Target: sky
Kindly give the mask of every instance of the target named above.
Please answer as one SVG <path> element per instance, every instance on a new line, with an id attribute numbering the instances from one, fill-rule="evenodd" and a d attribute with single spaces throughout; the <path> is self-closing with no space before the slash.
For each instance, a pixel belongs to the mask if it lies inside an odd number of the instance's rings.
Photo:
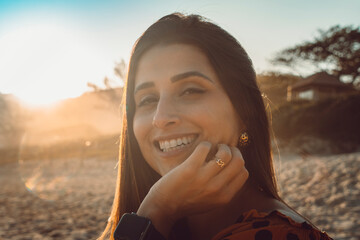
<path id="1" fill-rule="evenodd" d="M 135 0 L 131 1 L 115 0 L 96 1 L 92 0 L 0 0 L 0 94 L 13 94 L 29 105 L 46 105 L 61 99 L 78 96 L 91 89 L 87 86 L 88 82 L 104 87 L 103 81 L 106 76 L 113 86 L 121 86 L 122 82 L 114 73 L 114 65 L 123 59 L 128 63 L 132 47 L 137 38 L 153 23 L 164 15 L 174 12 L 192 13 L 199 14 L 211 20 L 232 34 L 243 46 L 252 60 L 257 73 L 268 71 L 277 70 L 277 66 L 270 65 L 269 61 L 278 51 L 312 39 L 316 36 L 318 29 L 326 29 L 334 25 L 360 25 L 360 1 L 356 0 L 252 0 L 183 0 L 179 1 L 165 0 Z M 302 74 L 310 74 L 311 70 L 303 70 Z"/>

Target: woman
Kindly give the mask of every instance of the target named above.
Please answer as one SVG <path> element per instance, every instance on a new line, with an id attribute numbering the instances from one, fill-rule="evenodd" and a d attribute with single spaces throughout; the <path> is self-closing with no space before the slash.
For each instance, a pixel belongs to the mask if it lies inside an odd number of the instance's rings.
<path id="1" fill-rule="evenodd" d="M 286 205 L 278 195 L 272 162 L 268 124 L 264 104 L 256 82 L 256 78 L 252 63 L 245 51 L 236 40 L 224 30 L 196 15 L 186 16 L 176 13 L 162 18 L 147 29 L 135 44 L 130 61 L 124 101 L 125 109 L 120 146 L 119 174 L 112 212 L 106 229 L 102 237 L 110 233 L 111 239 L 114 232 L 117 239 L 141 239 L 141 234 L 144 239 L 282 239 L 328 239 L 327 235 L 307 224 L 305 219 Z M 132 212 L 137 213 L 123 215 Z"/>

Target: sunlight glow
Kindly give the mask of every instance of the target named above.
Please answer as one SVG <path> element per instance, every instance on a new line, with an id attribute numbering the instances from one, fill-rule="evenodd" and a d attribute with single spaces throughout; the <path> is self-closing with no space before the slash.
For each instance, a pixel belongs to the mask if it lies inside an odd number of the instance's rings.
<path id="1" fill-rule="evenodd" d="M 92 82 L 101 81 L 105 76 L 104 68 L 114 66 L 99 66 L 99 59 L 103 58 L 100 50 L 96 47 L 91 46 L 89 40 L 84 36 L 69 27 L 58 25 L 54 23 L 42 23 L 33 24 L 25 24 L 21 27 L 9 32 L 0 39 L 0 80 L 3 86 L 5 81 L 5 90 L 13 93 L 27 104 L 32 105 L 47 105 L 55 102 L 61 99 L 78 96 L 82 93 L 87 90 L 86 81 Z"/>

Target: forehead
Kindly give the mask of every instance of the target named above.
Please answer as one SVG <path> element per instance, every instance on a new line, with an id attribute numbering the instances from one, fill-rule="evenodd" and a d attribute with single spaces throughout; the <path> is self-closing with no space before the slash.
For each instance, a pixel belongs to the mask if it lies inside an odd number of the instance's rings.
<path id="1" fill-rule="evenodd" d="M 169 45 L 165 45 L 155 46 L 148 50 L 141 58 L 137 68 L 135 80 L 135 85 L 144 82 L 151 81 L 155 81 L 159 79 L 169 79 L 174 75 L 192 71 L 198 71 L 208 76 L 216 81 L 217 79 L 216 74 L 205 54 L 198 48 L 192 45 L 184 44 L 173 44 Z"/>

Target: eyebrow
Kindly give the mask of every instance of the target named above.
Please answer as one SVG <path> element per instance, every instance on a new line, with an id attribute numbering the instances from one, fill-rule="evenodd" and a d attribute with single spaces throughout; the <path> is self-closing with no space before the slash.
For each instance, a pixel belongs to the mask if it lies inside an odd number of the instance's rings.
<path id="1" fill-rule="evenodd" d="M 189 77 L 196 76 L 203 78 L 210 81 L 211 82 L 213 82 L 213 80 L 212 80 L 207 76 L 197 71 L 188 71 L 190 72 L 181 73 L 176 75 L 171 78 L 171 82 L 175 82 Z"/>
<path id="2" fill-rule="evenodd" d="M 134 95 L 140 90 L 148 88 L 155 86 L 153 82 L 145 82 L 141 84 L 140 84 L 137 86 L 136 87 L 134 91 Z"/>
<path id="3" fill-rule="evenodd" d="M 200 77 L 214 83 L 214 82 L 212 79 L 205 75 L 197 71 L 188 71 L 190 72 L 181 73 L 173 76 L 170 80 L 172 83 L 194 76 Z M 134 91 L 134 95 L 140 90 L 148 88 L 155 86 L 153 82 L 145 82 L 141 84 L 137 85 Z"/>

